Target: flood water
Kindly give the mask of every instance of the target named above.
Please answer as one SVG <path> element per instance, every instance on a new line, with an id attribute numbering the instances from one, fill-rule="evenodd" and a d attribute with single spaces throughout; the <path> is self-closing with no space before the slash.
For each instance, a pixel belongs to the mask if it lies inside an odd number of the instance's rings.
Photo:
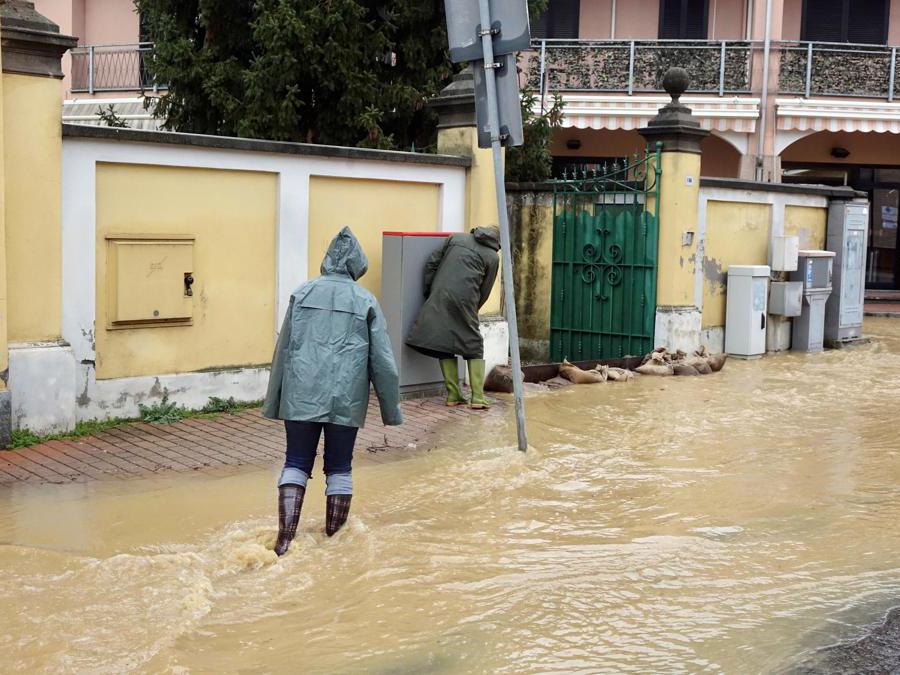
<path id="1" fill-rule="evenodd" d="M 234 672 L 399 673 L 790 672 L 825 645 L 856 636 L 900 601 L 900 432 L 896 423 L 900 397 L 900 321 L 874 320 L 867 325 L 872 345 L 817 355 L 785 355 L 752 362 L 731 361 L 722 373 L 702 378 L 643 378 L 634 383 L 574 387 L 529 398 L 530 440 L 536 449 L 524 456 L 514 451 L 514 428 L 505 419 L 487 418 L 444 433 L 437 449 L 398 462 L 359 465 L 351 520 L 335 539 L 324 538 L 322 476 L 312 481 L 297 540 L 286 558 L 275 559 L 274 470 L 168 476 L 68 486 L 16 487 L 0 494 L 0 670 L 36 672 Z"/>

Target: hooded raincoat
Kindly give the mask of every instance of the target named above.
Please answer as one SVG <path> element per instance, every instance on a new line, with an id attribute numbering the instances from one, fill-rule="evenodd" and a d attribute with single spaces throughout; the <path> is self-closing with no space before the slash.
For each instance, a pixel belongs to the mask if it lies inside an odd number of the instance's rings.
<path id="1" fill-rule="evenodd" d="M 377 300 L 372 294 L 355 282 L 367 272 L 368 262 L 359 242 L 346 226 L 332 241 L 321 266 L 321 276 L 302 285 L 293 293 L 275 350 L 263 413 L 267 418 L 300 421 L 323 422 L 362 428 L 366 417 L 371 381 L 378 397 L 383 422 L 389 426 L 403 423 L 399 403 L 399 380 L 385 320 Z"/>
<path id="2" fill-rule="evenodd" d="M 497 252 L 500 248 L 499 230 L 495 227 L 480 227 L 472 230 L 470 234 L 459 234 L 448 238 L 443 247 L 434 253 L 426 264 L 425 275 L 425 288 L 426 300 L 406 340 L 408 346 L 431 352 L 453 354 L 472 359 L 483 358 L 483 340 L 479 328 L 478 312 L 488 299 L 497 276 L 499 261 Z"/>

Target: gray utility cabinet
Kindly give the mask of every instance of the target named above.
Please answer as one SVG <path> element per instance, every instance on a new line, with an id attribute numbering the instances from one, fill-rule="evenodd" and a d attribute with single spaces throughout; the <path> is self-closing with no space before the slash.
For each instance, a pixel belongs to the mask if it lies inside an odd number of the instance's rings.
<path id="1" fill-rule="evenodd" d="M 866 253 L 869 223 L 869 203 L 865 199 L 832 201 L 829 207 L 827 230 L 827 249 L 835 252 L 832 294 L 826 305 L 825 328 L 824 340 L 827 345 L 862 339 L 864 306 Z"/>
<path id="2" fill-rule="evenodd" d="M 792 351 L 818 352 L 824 349 L 824 335 L 825 307 L 832 290 L 833 262 L 835 254 L 831 251 L 817 250 L 800 250 L 798 270 L 791 273 L 791 281 L 801 282 L 803 286 L 803 306 L 801 315 L 793 319 L 792 334 Z"/>
<path id="3" fill-rule="evenodd" d="M 438 391 L 443 385 L 438 359 L 426 357 L 405 345 L 405 339 L 412 327 L 424 302 L 424 275 L 425 265 L 432 253 L 444 245 L 450 233 L 416 233 L 384 232 L 383 236 L 381 304 L 387 323 L 395 359 L 399 371 L 401 394 L 406 396 L 427 395 Z"/>

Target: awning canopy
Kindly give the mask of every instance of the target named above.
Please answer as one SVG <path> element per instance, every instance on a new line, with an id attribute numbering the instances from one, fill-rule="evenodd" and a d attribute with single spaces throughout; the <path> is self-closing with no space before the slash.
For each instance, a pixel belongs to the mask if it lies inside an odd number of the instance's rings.
<path id="1" fill-rule="evenodd" d="M 830 131 L 892 133 L 900 133 L 900 103 L 869 101 L 859 101 L 844 99 L 794 99 L 776 99 L 777 121 L 777 129 L 785 131 Z"/>
<path id="2" fill-rule="evenodd" d="M 593 94 L 562 94 L 564 104 L 562 126 L 568 128 L 613 130 L 618 129 L 631 130 L 646 126 L 659 110 L 671 100 L 668 96 L 636 96 Z M 709 130 L 754 133 L 759 115 L 759 99 L 747 97 L 685 96 L 680 100 L 691 109 L 703 128 Z M 535 110 L 540 111 L 540 101 Z M 545 107 L 550 103 L 545 99 Z"/>
<path id="3" fill-rule="evenodd" d="M 123 121 L 131 129 L 156 130 L 160 128 L 161 121 L 154 118 L 151 110 L 144 107 L 144 98 L 111 98 L 107 99 L 97 98 L 95 99 L 70 99 L 63 102 L 62 121 L 66 123 L 80 124 L 96 126 L 106 126 L 107 124 L 100 116 L 101 111 L 108 111 L 111 106 L 117 118 Z"/>

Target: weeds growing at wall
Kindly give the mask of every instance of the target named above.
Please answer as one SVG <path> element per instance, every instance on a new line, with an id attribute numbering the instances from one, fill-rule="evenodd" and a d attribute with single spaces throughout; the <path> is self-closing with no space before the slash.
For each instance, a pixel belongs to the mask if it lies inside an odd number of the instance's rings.
<path id="1" fill-rule="evenodd" d="M 79 422 L 72 431 L 57 434 L 39 435 L 28 429 L 17 429 L 12 431 L 10 444 L 1 450 L 10 450 L 27 447 L 54 440 L 60 440 L 95 435 L 106 430 L 134 423 L 138 421 L 159 424 L 170 424 L 184 419 L 202 417 L 212 419 L 222 414 L 235 414 L 244 410 L 259 408 L 264 401 L 238 402 L 232 396 L 227 399 L 216 397 L 210 397 L 207 403 L 199 410 L 190 410 L 169 401 L 167 391 L 160 402 L 149 406 L 139 405 L 141 418 L 114 418 L 102 421 L 94 420 Z"/>
<path id="2" fill-rule="evenodd" d="M 159 424 L 170 424 L 181 420 L 186 417 L 188 412 L 184 407 L 169 401 L 168 391 L 165 391 L 160 402 L 150 405 L 139 405 L 140 419 L 145 422 Z"/>
<path id="3" fill-rule="evenodd" d="M 53 440 L 60 440 L 91 435 L 132 422 L 133 420 L 122 418 L 113 418 L 108 420 L 100 421 L 94 420 L 79 422 L 72 431 L 57 434 L 39 435 L 28 429 L 19 429 L 13 430 L 11 435 L 12 439 L 6 449 L 13 449 L 25 447 Z"/>

